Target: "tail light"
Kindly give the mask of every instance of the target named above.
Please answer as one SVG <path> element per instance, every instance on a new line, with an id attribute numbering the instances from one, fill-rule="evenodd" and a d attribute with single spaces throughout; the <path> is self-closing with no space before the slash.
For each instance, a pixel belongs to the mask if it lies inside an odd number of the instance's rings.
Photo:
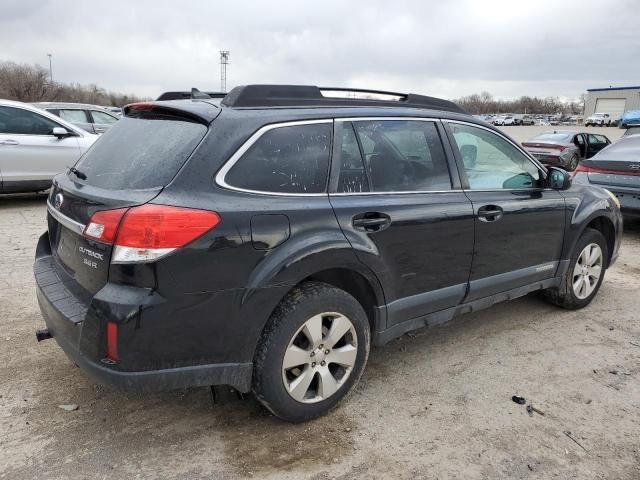
<path id="1" fill-rule="evenodd" d="M 210 211 L 162 205 L 147 204 L 125 209 L 108 210 L 96 212 L 82 234 L 90 239 L 113 245 L 112 263 L 141 263 L 154 261 L 192 242 L 214 228 L 221 222 L 217 213 Z"/>
<path id="2" fill-rule="evenodd" d="M 596 167 L 580 164 L 574 172 L 574 175 L 578 173 L 589 173 L 608 174 L 615 175 L 636 176 L 640 176 L 640 171 L 637 172 L 633 171 L 622 171 Z"/>
<path id="3" fill-rule="evenodd" d="M 567 149 L 569 147 L 562 145 L 549 145 L 548 148 L 555 149 L 561 151 L 563 151 Z"/>

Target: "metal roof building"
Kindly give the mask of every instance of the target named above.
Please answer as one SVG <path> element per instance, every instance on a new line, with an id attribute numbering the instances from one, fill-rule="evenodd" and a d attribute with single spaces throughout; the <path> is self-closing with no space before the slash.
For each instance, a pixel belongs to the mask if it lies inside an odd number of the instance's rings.
<path id="1" fill-rule="evenodd" d="M 585 101 L 585 109 L 584 116 L 587 117 L 595 113 L 608 113 L 612 119 L 616 119 L 620 118 L 623 112 L 630 110 L 640 110 L 640 86 L 630 86 L 626 87 L 616 87 L 588 89 Z"/>

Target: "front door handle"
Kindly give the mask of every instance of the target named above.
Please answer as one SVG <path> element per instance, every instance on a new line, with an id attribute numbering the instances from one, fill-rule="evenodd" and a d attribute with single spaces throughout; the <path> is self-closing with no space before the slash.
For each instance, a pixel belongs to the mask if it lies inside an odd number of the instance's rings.
<path id="1" fill-rule="evenodd" d="M 486 205 L 479 208 L 477 216 L 480 221 L 487 222 L 494 222 L 500 220 L 503 216 L 503 209 L 496 205 Z"/>
<path id="2" fill-rule="evenodd" d="M 19 142 L 15 140 L 9 139 L 7 140 L 0 141 L 0 144 L 3 145 L 10 146 L 14 146 L 19 145 Z"/>
<path id="3" fill-rule="evenodd" d="M 390 225 L 391 221 L 390 217 L 385 214 L 374 212 L 369 212 L 355 216 L 352 220 L 352 224 L 355 229 L 362 230 L 368 232 L 375 232 L 380 231 L 386 228 Z"/>

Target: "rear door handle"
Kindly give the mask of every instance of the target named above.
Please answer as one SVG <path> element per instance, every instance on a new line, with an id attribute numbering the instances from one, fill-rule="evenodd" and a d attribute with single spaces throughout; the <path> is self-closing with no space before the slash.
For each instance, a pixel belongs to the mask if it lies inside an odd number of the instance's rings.
<path id="1" fill-rule="evenodd" d="M 359 230 L 370 232 L 375 232 L 380 231 L 386 228 L 390 225 L 391 221 L 390 217 L 385 214 L 373 212 L 368 212 L 368 213 L 357 215 L 352 220 L 353 227 Z"/>
<path id="2" fill-rule="evenodd" d="M 486 205 L 479 208 L 477 215 L 480 221 L 487 222 L 494 222 L 500 220 L 503 216 L 503 209 L 496 205 Z"/>
<path id="3" fill-rule="evenodd" d="M 19 142 L 15 140 L 9 139 L 10 140 L 6 140 L 0 141 L 0 144 L 3 145 L 10 146 L 14 146 L 19 145 Z"/>

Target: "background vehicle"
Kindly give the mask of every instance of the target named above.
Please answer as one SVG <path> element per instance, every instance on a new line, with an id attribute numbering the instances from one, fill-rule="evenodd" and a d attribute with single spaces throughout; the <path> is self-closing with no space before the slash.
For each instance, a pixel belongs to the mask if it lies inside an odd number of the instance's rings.
<path id="1" fill-rule="evenodd" d="M 74 103 L 63 103 L 41 102 L 32 104 L 37 107 L 45 110 L 82 129 L 90 133 L 99 134 L 103 133 L 118 121 L 119 117 L 110 111 L 99 106 Z"/>
<path id="2" fill-rule="evenodd" d="M 632 135 L 621 138 L 588 160 L 584 161 L 575 171 L 574 182 L 595 185 L 605 188 L 614 194 L 619 200 L 623 214 L 633 216 L 640 216 L 640 135 Z"/>
<path id="3" fill-rule="evenodd" d="M 0 193 L 30 192 L 48 189 L 53 177 L 58 173 L 73 165 L 98 137 L 82 130 L 45 111 L 24 103 L 4 100 L 0 100 Z"/>
<path id="4" fill-rule="evenodd" d="M 631 111 L 626 111 L 622 116 L 619 123 L 619 128 L 628 128 L 629 126 L 636 125 L 640 126 L 640 110 L 635 110 Z"/>
<path id="5" fill-rule="evenodd" d="M 569 171 L 574 171 L 580 161 L 591 157 L 611 143 L 607 136 L 587 133 L 568 131 L 554 131 L 552 132 L 545 132 L 538 135 L 527 141 L 522 143 L 523 147 L 544 165 L 557 166 L 561 167 Z"/>
<path id="6" fill-rule="evenodd" d="M 517 125 L 517 121 L 515 117 L 513 116 L 504 116 L 502 120 L 501 125 L 505 126 L 516 125 Z"/>
<path id="7" fill-rule="evenodd" d="M 534 118 L 530 115 L 525 114 L 525 115 L 520 116 L 518 123 L 520 125 L 533 125 L 536 123 L 535 122 Z"/>
<path id="8" fill-rule="evenodd" d="M 617 256 L 621 218 L 613 198 L 602 189 L 571 186 L 569 174 L 557 168 L 545 169 L 504 133 L 473 118 L 450 101 L 410 94 L 385 94 L 399 100 L 377 100 L 369 97 L 380 92 L 354 91 L 370 98 L 331 97 L 315 86 L 252 85 L 233 89 L 218 107 L 211 98 L 134 104 L 125 108 L 125 116 L 70 171 L 57 176 L 48 200 L 48 231 L 39 238 L 34 266 L 39 304 L 49 332 L 81 369 L 121 388 L 146 391 L 199 385 L 230 384 L 242 391 L 253 390 L 259 400 L 275 414 L 290 421 L 304 421 L 326 413 L 355 386 L 364 369 L 371 344 L 381 345 L 410 330 L 447 321 L 454 316 L 543 288 L 551 302 L 572 309 L 585 307 L 596 294 L 607 268 Z"/>
<path id="9" fill-rule="evenodd" d="M 498 126 L 503 126 L 504 124 L 504 122 L 507 116 L 505 115 L 499 115 L 495 117 L 494 116 L 492 123 L 493 125 Z"/>
<path id="10" fill-rule="evenodd" d="M 610 115 L 606 113 L 595 113 L 588 117 L 585 121 L 585 126 L 610 126 L 612 122 Z"/>

